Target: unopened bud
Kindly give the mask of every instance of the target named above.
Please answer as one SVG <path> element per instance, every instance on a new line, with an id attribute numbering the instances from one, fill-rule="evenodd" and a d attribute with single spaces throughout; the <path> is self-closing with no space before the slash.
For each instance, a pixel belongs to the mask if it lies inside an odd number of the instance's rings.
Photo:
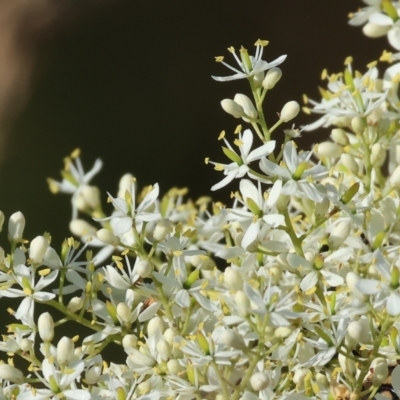
<path id="1" fill-rule="evenodd" d="M 310 372 L 311 371 L 307 368 L 300 368 L 296 370 L 293 377 L 293 383 L 294 383 L 299 386 L 303 386 L 304 384 L 305 379 Z"/>
<path id="2" fill-rule="evenodd" d="M 351 120 L 351 125 L 355 133 L 361 135 L 364 131 L 366 127 L 366 123 L 364 119 L 358 115 Z"/>
<path id="3" fill-rule="evenodd" d="M 400 189 L 400 165 L 398 165 L 393 172 L 389 179 L 390 186 L 397 189 Z"/>
<path id="4" fill-rule="evenodd" d="M 92 385 L 96 384 L 99 380 L 101 375 L 101 367 L 99 366 L 93 366 L 85 371 L 85 379 L 87 384 Z"/>
<path id="5" fill-rule="evenodd" d="M 345 153 L 343 153 L 340 158 L 341 163 L 350 171 L 354 174 L 357 175 L 359 170 L 359 167 L 353 156 L 349 154 Z"/>
<path id="6" fill-rule="evenodd" d="M 281 78 L 282 74 L 282 72 L 280 68 L 276 67 L 269 69 L 262 83 L 262 86 L 267 90 L 272 89 Z"/>
<path id="7" fill-rule="evenodd" d="M 360 321 L 353 321 L 351 322 L 350 322 L 347 328 L 348 335 L 357 343 L 360 344 L 364 344 L 369 342 L 369 340 L 368 327 Z"/>
<path id="8" fill-rule="evenodd" d="M 8 224 L 8 239 L 13 242 L 17 242 L 21 241 L 23 237 L 23 233 L 25 226 L 25 219 L 24 215 L 20 212 L 13 213 L 10 217 Z"/>
<path id="9" fill-rule="evenodd" d="M 232 330 L 226 329 L 225 329 L 220 332 L 219 341 L 221 343 L 234 348 L 237 349 L 242 350 L 247 348 L 244 341 L 242 336 L 241 336 L 236 332 Z"/>
<path id="10" fill-rule="evenodd" d="M 166 361 L 170 358 L 171 354 L 171 348 L 169 344 L 166 340 L 162 339 L 158 341 L 156 346 L 157 350 L 158 353 L 162 361 Z"/>
<path id="11" fill-rule="evenodd" d="M 225 99 L 221 101 L 221 105 L 224 111 L 233 116 L 236 118 L 240 118 L 244 115 L 244 111 L 242 106 L 241 106 L 231 99 Z"/>
<path id="12" fill-rule="evenodd" d="M 147 331 L 148 337 L 154 336 L 157 332 L 162 334 L 165 330 L 166 326 L 164 320 L 160 317 L 154 317 L 148 322 Z"/>
<path id="13" fill-rule="evenodd" d="M 363 33 L 368 37 L 372 38 L 376 38 L 381 37 L 386 35 L 387 33 L 391 28 L 390 24 L 385 26 L 383 25 L 379 25 L 369 22 L 367 22 L 362 29 Z"/>
<path id="14" fill-rule="evenodd" d="M 154 268 L 152 264 L 149 261 L 145 260 L 139 260 L 135 265 L 135 271 L 140 277 L 145 278 L 149 277 L 152 275 Z"/>
<path id="15" fill-rule="evenodd" d="M 378 387 L 382 385 L 388 377 L 389 373 L 387 362 L 384 358 L 377 358 L 372 361 L 370 369 L 374 369 L 370 378 L 372 382 L 373 386 Z"/>
<path id="16" fill-rule="evenodd" d="M 52 316 L 47 312 L 40 314 L 38 321 L 38 330 L 40 338 L 45 342 L 50 342 L 53 340 L 54 336 L 54 322 Z"/>
<path id="17" fill-rule="evenodd" d="M 295 101 L 288 101 L 283 107 L 280 114 L 280 120 L 284 122 L 287 122 L 291 120 L 297 116 L 300 110 L 300 105 Z"/>
<path id="18" fill-rule="evenodd" d="M 326 216 L 329 209 L 330 203 L 329 199 L 326 197 L 324 197 L 322 201 L 318 203 L 315 203 L 315 209 L 314 214 L 317 220 L 319 220 Z"/>
<path id="19" fill-rule="evenodd" d="M 0 378 L 7 381 L 18 384 L 23 382 L 24 380 L 24 376 L 22 372 L 16 368 L 8 364 L 0 364 Z"/>
<path id="20" fill-rule="evenodd" d="M 130 307 L 125 303 L 124 302 L 120 302 L 117 306 L 116 311 L 118 316 L 124 324 L 128 325 L 132 323 L 133 322 L 133 318 Z"/>
<path id="21" fill-rule="evenodd" d="M 154 230 L 153 235 L 154 240 L 159 241 L 160 241 L 164 240 L 167 235 L 169 234 L 171 229 L 172 223 L 169 219 L 164 218 L 158 221 Z"/>
<path id="22" fill-rule="evenodd" d="M 32 263 L 34 264 L 38 264 L 42 263 L 43 260 L 47 250 L 49 246 L 49 243 L 47 239 L 42 236 L 38 236 L 32 240 L 30 245 L 29 252 L 29 257 Z"/>
<path id="23" fill-rule="evenodd" d="M 0 233 L 2 230 L 5 219 L 5 216 L 3 212 L 1 210 L 0 212 Z"/>
<path id="24" fill-rule="evenodd" d="M 125 350 L 131 348 L 136 348 L 137 344 L 137 339 L 136 335 L 132 334 L 128 334 L 124 336 L 122 342 L 123 347 Z"/>
<path id="25" fill-rule="evenodd" d="M 134 178 L 132 174 L 128 173 L 122 176 L 119 182 L 119 186 L 118 190 L 117 197 L 123 199 L 125 198 L 125 194 L 127 190 L 130 192 L 132 188 L 132 183 L 134 182 Z"/>
<path id="26" fill-rule="evenodd" d="M 77 196 L 73 198 L 73 203 L 78 210 L 83 211 L 94 209 L 100 204 L 100 192 L 98 188 L 94 186 L 86 185 L 82 185 Z"/>
<path id="27" fill-rule="evenodd" d="M 334 128 L 336 129 L 332 129 L 330 137 L 336 143 L 340 145 L 345 146 L 349 144 L 349 141 L 347 133 L 342 129 L 340 128 Z"/>
<path id="28" fill-rule="evenodd" d="M 95 237 L 97 229 L 86 221 L 81 219 L 75 219 L 70 222 L 69 228 L 73 235 L 80 237 L 88 236 L 92 236 Z"/>
<path id="29" fill-rule="evenodd" d="M 375 167 L 381 167 L 385 161 L 386 157 L 386 151 L 384 147 L 379 143 L 376 143 L 372 146 L 371 151 L 370 160 L 371 164 Z"/>
<path id="30" fill-rule="evenodd" d="M 237 93 L 234 98 L 234 102 L 238 104 L 242 107 L 245 114 L 250 117 L 254 119 L 258 118 L 258 114 L 250 98 L 243 94 Z M 243 118 L 244 121 L 249 122 L 250 122 L 247 118 Z"/>
<path id="31" fill-rule="evenodd" d="M 60 340 L 57 345 L 57 359 L 60 364 L 63 365 L 67 364 L 71 359 L 74 354 L 74 344 L 72 340 L 68 337 L 64 336 Z"/>
<path id="32" fill-rule="evenodd" d="M 75 313 L 81 309 L 83 305 L 84 301 L 85 300 L 81 297 L 74 296 L 69 302 L 67 306 L 68 311 L 72 313 Z"/>
<path id="33" fill-rule="evenodd" d="M 328 244 L 331 250 L 332 249 L 336 249 L 343 244 L 343 243 L 348 237 L 351 231 L 351 222 L 348 220 L 343 220 L 341 221 L 335 225 L 330 234 L 328 240 Z"/>
<path id="34" fill-rule="evenodd" d="M 346 278 L 346 283 L 351 293 L 359 300 L 363 302 L 365 302 L 368 300 L 368 296 L 364 294 L 359 290 L 357 286 L 359 282 L 361 279 L 357 274 L 351 271 L 347 273 Z"/>
<path id="35" fill-rule="evenodd" d="M 174 375 L 176 375 L 183 370 L 183 368 L 176 359 L 172 359 L 167 362 L 167 368 L 170 373 Z"/>
<path id="36" fill-rule="evenodd" d="M 279 339 L 284 339 L 288 337 L 289 337 L 293 330 L 291 327 L 286 327 L 286 326 L 284 327 L 279 327 L 275 329 L 274 336 Z"/>
<path id="37" fill-rule="evenodd" d="M 120 241 L 114 234 L 114 233 L 107 229 L 101 228 L 103 229 L 98 230 L 96 233 L 97 238 L 104 243 L 114 246 L 118 246 L 120 242 Z"/>
<path id="38" fill-rule="evenodd" d="M 322 157 L 333 158 L 339 158 L 341 155 L 343 151 L 343 147 L 339 144 L 327 141 L 320 143 L 317 147 L 317 151 L 318 156 Z"/>
<path id="39" fill-rule="evenodd" d="M 258 392 L 259 391 L 266 389 L 271 383 L 271 379 L 269 375 L 267 373 L 263 372 L 257 372 L 252 375 L 250 379 L 250 383 L 254 391 Z"/>
<path id="40" fill-rule="evenodd" d="M 243 287 L 243 279 L 240 272 L 232 267 L 227 267 L 224 272 L 224 282 L 229 289 L 236 290 L 241 290 Z"/>

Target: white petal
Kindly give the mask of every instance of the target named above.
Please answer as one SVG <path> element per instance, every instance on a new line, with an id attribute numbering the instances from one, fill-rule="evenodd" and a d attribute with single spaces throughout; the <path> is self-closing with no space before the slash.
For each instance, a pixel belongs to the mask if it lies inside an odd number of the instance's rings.
<path id="1" fill-rule="evenodd" d="M 276 180 L 273 185 L 269 192 L 268 198 L 266 204 L 269 207 L 273 207 L 276 203 L 278 200 L 281 193 L 282 184 L 282 180 Z"/>
<path id="2" fill-rule="evenodd" d="M 321 273 L 325 279 L 329 286 L 336 287 L 341 285 L 345 282 L 344 281 L 343 277 L 337 274 L 324 270 L 320 270 Z"/>
<path id="3" fill-rule="evenodd" d="M 376 280 L 372 279 L 362 279 L 357 283 L 356 288 L 360 290 L 363 294 L 372 295 L 376 294 L 383 290 L 385 287 L 382 283 Z"/>
<path id="4" fill-rule="evenodd" d="M 392 26 L 393 24 L 393 19 L 388 16 L 382 13 L 372 13 L 369 18 L 369 22 L 381 26 Z"/>
<path id="5" fill-rule="evenodd" d="M 269 225 L 274 228 L 279 227 L 277 226 L 283 225 L 284 221 L 284 216 L 279 214 L 270 214 L 268 215 L 264 215 L 262 219 Z"/>
<path id="6" fill-rule="evenodd" d="M 267 156 L 272 153 L 275 147 L 275 141 L 270 141 L 259 147 L 250 152 L 246 159 L 247 163 L 249 163 L 255 160 L 257 160 L 263 157 Z"/>
<path id="7" fill-rule="evenodd" d="M 400 313 L 400 294 L 392 291 L 387 301 L 387 305 L 386 306 L 388 314 L 392 316 L 398 316 Z"/>
<path id="8" fill-rule="evenodd" d="M 393 28 L 387 33 L 389 43 L 397 50 L 400 50 L 400 28 L 396 27 L 394 28 Z"/>
<path id="9" fill-rule="evenodd" d="M 304 277 L 300 283 L 300 287 L 303 292 L 305 292 L 312 288 L 317 284 L 318 280 L 318 274 L 316 271 L 312 271 Z"/>
<path id="10" fill-rule="evenodd" d="M 250 225 L 247 229 L 243 237 L 241 245 L 243 249 L 247 250 L 247 247 L 253 243 L 257 238 L 257 236 L 260 230 L 260 222 L 258 219 L 254 224 L 254 222 L 250 224 Z"/>

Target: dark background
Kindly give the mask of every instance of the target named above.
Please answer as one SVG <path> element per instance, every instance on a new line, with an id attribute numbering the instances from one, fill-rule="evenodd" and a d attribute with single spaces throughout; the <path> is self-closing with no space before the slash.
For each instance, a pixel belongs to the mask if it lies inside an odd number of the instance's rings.
<path id="1" fill-rule="evenodd" d="M 107 191 L 116 193 L 119 177 L 126 172 L 132 172 L 143 186 L 159 182 L 163 194 L 172 186 L 189 186 L 192 198 L 210 193 L 210 187 L 222 178 L 203 158 L 226 162 L 217 138 L 221 130 L 225 129 L 229 140 L 238 121 L 225 114 L 219 106 L 222 98 L 231 98 L 238 92 L 249 94 L 245 80 L 219 83 L 212 80 L 211 75 L 228 75 L 230 71 L 214 61 L 214 56 L 224 55 L 227 63 L 235 63 L 226 48 L 232 45 L 239 50 L 241 44 L 253 54 L 253 43 L 259 38 L 270 40 L 263 57 L 269 62 L 282 54 L 289 54 L 282 66 L 283 78 L 268 96 L 264 106 L 270 126 L 286 101 L 295 100 L 302 104 L 302 93 L 319 101 L 318 87 L 322 69 L 326 67 L 330 73 L 342 71 L 345 56 L 354 55 L 356 69 L 364 71 L 367 63 L 379 57 L 383 48 L 389 49 L 385 38 L 372 40 L 363 36 L 361 29 L 349 26 L 347 15 L 364 4 L 357 0 L 252 0 L 246 1 L 224 0 L 215 1 L 183 0 L 87 1 L 84 8 L 76 0 L 59 9 L 60 2 L 43 0 L 43 9 L 35 12 L 41 15 L 51 8 L 50 18 L 27 32 L 26 21 L 34 21 L 31 15 L 20 23 L 16 45 L 30 63 L 24 61 L 30 73 L 19 103 L 13 99 L 11 116 L 3 126 L 4 135 L 0 173 L 0 209 L 8 216 L 19 209 L 26 215 L 27 223 L 25 238 L 30 239 L 46 230 L 52 233 L 56 249 L 69 232 L 68 225 L 71 214 L 69 196 L 63 195 L 53 196 L 47 189 L 46 178 L 50 176 L 58 180 L 63 158 L 77 147 L 81 148 L 85 167 L 89 169 L 98 156 L 104 161 L 103 170 L 94 182 L 100 186 L 105 200 Z M 229 204 L 229 191 L 238 189 L 235 181 L 225 190 L 214 193 L 213 197 Z M 300 145 L 318 141 L 327 131 L 305 133 Z M 295 121 L 297 125 L 313 121 L 315 117 L 301 115 Z"/>

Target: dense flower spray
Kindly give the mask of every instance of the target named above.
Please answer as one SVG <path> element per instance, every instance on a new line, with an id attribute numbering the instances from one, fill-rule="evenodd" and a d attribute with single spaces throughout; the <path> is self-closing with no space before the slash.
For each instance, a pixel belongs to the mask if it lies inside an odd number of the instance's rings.
<path id="1" fill-rule="evenodd" d="M 15 308 L 8 311 L 17 319 L 3 335 L 0 350 L 10 358 L 0 365 L 0 399 L 38 399 L 199 400 L 206 399 L 229 400 L 381 399 L 387 376 L 392 373 L 393 385 L 390 390 L 400 396 L 400 337 L 400 114 L 398 88 L 400 64 L 393 64 L 381 75 L 375 61 L 363 72 L 354 71 L 351 58 L 346 59 L 343 72 L 323 75 L 328 81 L 319 101 L 305 98 L 304 112 L 319 116 L 300 130 L 291 125 L 301 108 L 295 100 L 279 106 L 277 121 L 266 122 L 263 102 L 272 89 L 279 87 L 285 55 L 271 62 L 263 60 L 266 40 L 257 40 L 254 57 L 244 48 L 228 48 L 238 66 L 230 66 L 221 55 L 215 60 L 235 74 L 213 78 L 218 81 L 247 80 L 251 91 L 220 101 L 223 110 L 241 122 L 230 136 L 224 130 L 219 137 L 226 162 L 206 161 L 223 174 L 221 180 L 210 187 L 214 191 L 231 184 L 234 190 L 229 206 L 205 196 L 194 202 L 186 198 L 187 189 L 173 188 L 161 196 L 158 183 L 141 188 L 132 174 L 122 176 L 117 194 L 104 193 L 89 182 L 103 165 L 99 159 L 88 173 L 84 172 L 78 150 L 66 158 L 61 183 L 49 178 L 50 190 L 72 195 L 71 231 L 79 240 L 67 238 L 59 252 L 52 246 L 50 234 L 45 233 L 29 241 L 24 238 L 25 218 L 20 211 L 8 217 L 9 251 L 0 248 L 0 296 L 15 299 Z M 386 0 L 364 0 L 368 6 L 351 15 L 350 24 L 363 25 L 367 36 L 387 35 L 391 45 L 399 51 L 399 2 Z M 310 151 L 299 150 L 298 137 L 321 127 L 331 128 L 331 140 L 316 144 Z M 103 358 L 103 350 L 113 342 L 125 352 L 125 362 L 117 364 Z M 88 328 L 90 335 L 67 337 L 60 332 L 68 320 Z M 400 57 L 386 51 L 381 59 L 393 62 Z M 37 303 L 48 307 L 38 316 Z M 0 211 L 0 229 L 6 218 Z M 22 371 L 20 359 L 26 360 Z"/>

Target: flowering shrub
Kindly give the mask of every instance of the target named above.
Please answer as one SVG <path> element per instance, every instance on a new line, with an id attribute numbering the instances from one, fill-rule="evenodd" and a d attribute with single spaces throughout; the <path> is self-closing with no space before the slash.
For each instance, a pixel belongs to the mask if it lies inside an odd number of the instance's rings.
<path id="1" fill-rule="evenodd" d="M 215 60 L 233 71 L 233 75 L 213 78 L 218 81 L 248 80 L 252 98 L 240 93 L 221 102 L 222 109 L 243 122 L 232 135 L 220 134 L 227 163 L 205 160 L 224 176 L 211 190 L 217 190 L 239 178 L 239 191 L 233 192 L 231 207 L 204 197 L 194 202 L 185 198 L 186 189 L 173 188 L 160 198 L 158 184 L 141 188 L 130 173 L 121 178 L 117 195 L 108 194 L 109 205 L 103 209 L 101 191 L 89 182 L 103 165 L 98 159 L 89 173 L 85 173 L 77 150 L 66 159 L 61 182 L 49 179 L 50 190 L 71 194 L 73 209 L 70 230 L 78 239 L 66 239 L 59 254 L 51 245 L 51 235 L 38 236 L 29 242 L 23 238 L 25 220 L 21 211 L 10 216 L 8 223 L 9 254 L 0 248 L 1 296 L 23 300 L 11 311 L 17 322 L 9 325 L 0 347 L 10 358 L 0 366 L 0 399 L 116 399 L 120 400 L 195 399 L 240 400 L 271 399 L 381 399 L 384 380 L 393 373 L 393 392 L 400 396 L 400 367 L 395 367 L 400 357 L 400 135 L 400 116 L 398 90 L 400 63 L 390 66 L 381 77 L 375 61 L 362 73 L 353 70 L 350 57 L 342 73 L 324 75 L 327 80 L 320 102 L 305 98 L 304 112 L 319 114 L 319 118 L 301 129 L 286 126 L 282 136 L 281 126 L 294 119 L 301 108 L 294 100 L 284 105 L 275 123 L 266 123 L 262 102 L 283 76 L 279 66 L 287 56 L 282 56 L 269 63 L 262 58 L 267 41 L 257 40 L 254 57 L 245 49 L 228 48 L 237 65 L 233 67 L 218 56 Z M 390 44 L 400 51 L 399 28 L 400 3 L 387 0 L 364 0 L 369 6 L 351 15 L 350 24 L 363 26 L 368 36 L 388 35 Z M 319 143 L 309 151 L 299 151 L 296 142 L 303 132 L 330 126 L 332 140 Z M 127 358 L 123 365 L 103 359 L 103 350 L 112 343 L 122 346 Z M 68 320 L 91 330 L 91 335 L 55 338 Z M 384 52 L 383 60 L 398 60 L 400 55 Z M 45 305 L 50 312 L 35 313 L 36 303 Z M 64 316 L 59 319 L 52 316 L 51 309 Z"/>

